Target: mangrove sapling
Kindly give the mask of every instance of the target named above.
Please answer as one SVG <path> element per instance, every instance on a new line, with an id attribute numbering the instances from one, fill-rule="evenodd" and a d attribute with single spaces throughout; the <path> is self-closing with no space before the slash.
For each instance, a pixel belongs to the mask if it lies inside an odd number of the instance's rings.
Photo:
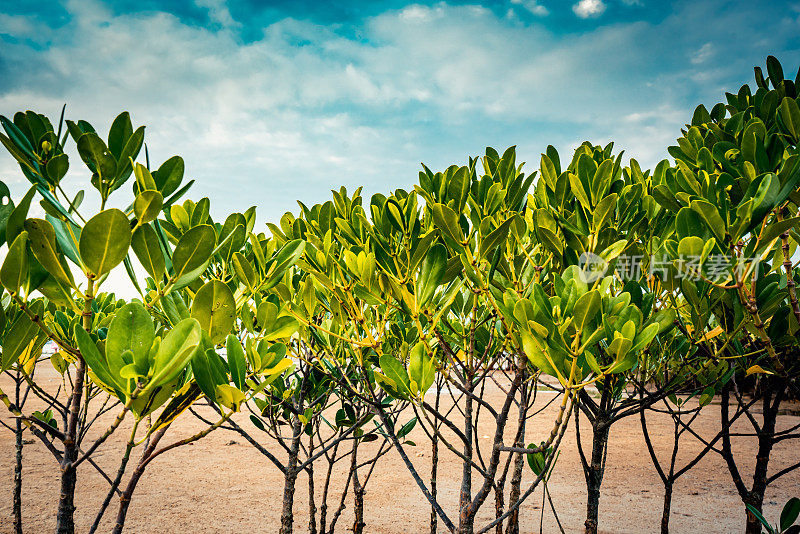
<path id="1" fill-rule="evenodd" d="M 662 363 L 663 369 L 656 368 L 649 379 L 654 382 L 664 383 L 675 382 L 683 384 L 681 393 L 669 395 L 661 401 L 663 408 L 659 408 L 657 403 L 639 412 L 641 426 L 646 446 L 656 471 L 664 486 L 664 496 L 661 522 L 660 526 L 662 534 L 668 534 L 674 485 L 679 478 L 690 470 L 711 451 L 720 452 L 715 447 L 724 434 L 720 431 L 710 438 L 704 437 L 694 427 L 705 407 L 711 403 L 715 395 L 731 377 L 732 373 L 725 362 L 714 363 L 703 345 L 690 345 L 690 341 L 682 336 L 675 336 L 659 346 L 653 353 L 653 359 Z M 672 441 L 668 462 L 662 462 L 657 454 L 648 429 L 647 412 L 669 415 L 673 424 Z M 681 466 L 677 462 L 680 445 L 686 434 L 701 442 L 704 447 Z M 739 410 L 732 419 L 732 423 L 745 411 Z M 689 403 L 695 399 L 698 404 L 692 408 Z M 685 328 L 679 324 L 679 331 Z M 639 388 L 640 394 L 645 390 Z"/>
<path id="2" fill-rule="evenodd" d="M 366 525 L 364 511 L 364 496 L 366 492 L 366 488 L 371 478 L 378 460 L 391 449 L 390 441 L 386 438 L 385 433 L 379 424 L 375 424 L 375 428 L 372 432 L 364 434 L 360 429 L 356 431 L 357 435 L 352 437 L 352 448 L 350 454 L 350 464 L 348 474 L 348 482 L 352 482 L 353 494 L 353 524 L 351 529 L 354 534 L 362 534 Z M 361 444 L 379 439 L 379 435 L 383 437 L 377 450 L 370 455 L 360 454 Z M 355 406 L 351 416 L 353 421 L 366 420 L 365 415 L 369 412 L 370 406 Z M 416 418 L 403 425 L 397 435 L 399 439 L 404 439 L 415 426 Z M 347 492 L 345 487 L 342 496 L 343 500 Z M 332 533 L 334 525 L 332 521 L 331 528 Z"/>
<path id="3" fill-rule="evenodd" d="M 83 191 L 70 201 L 59 184 L 69 168 L 60 126 L 56 134 L 46 118 L 32 112 L 15 114 L 13 122 L 0 116 L 6 134 L 0 138 L 34 186 L 12 210 L 2 236 L 11 243 L 0 270 L 0 280 L 16 310 L 4 341 L 2 371 L 11 368 L 37 336 L 56 342 L 61 352 L 51 360 L 63 378 L 62 401 L 52 396 L 25 374 L 34 394 L 43 398 L 61 418 L 61 426 L 23 415 L 3 394 L 5 406 L 31 426 L 34 435 L 47 435 L 42 441 L 60 464 L 61 490 L 56 520 L 58 532 L 74 532 L 74 500 L 78 467 L 84 462 L 98 468 L 91 458 L 131 413 L 136 420 L 115 480 L 101 472 L 112 487 L 95 520 L 95 530 L 112 495 L 117 492 L 142 419 L 170 401 L 147 434 L 145 452 L 122 495 L 116 530 L 121 530 L 134 487 L 147 464 L 163 453 L 202 437 L 222 423 L 216 423 L 194 436 L 157 450 L 156 446 L 173 420 L 203 394 L 234 412 L 246 397 L 244 356 L 226 363 L 213 351 L 233 326 L 237 310 L 228 263 L 237 233 L 236 247 L 243 247 L 246 228 L 251 226 L 246 215 L 232 216 L 235 228 L 214 225 L 208 214 L 209 199 L 175 205 L 191 184 L 180 189 L 184 164 L 177 155 L 153 172 L 134 161 L 143 142 L 144 126 L 134 131 L 127 112 L 116 117 L 106 144 L 86 121 L 66 122 L 69 135 L 75 140 L 80 156 L 92 174 L 91 184 L 100 194 L 101 212 L 86 218 L 79 212 Z M 274 285 L 296 261 L 297 243 L 279 251 L 254 235 L 252 248 L 259 247 L 263 261 L 248 271 L 251 279 Z M 142 300 L 126 304 L 98 291 L 111 271 L 123 263 Z M 109 196 L 134 175 L 134 202 L 124 211 L 104 208 Z M 85 446 L 90 430 L 104 413 L 118 409 L 118 415 L 104 433 Z M 144 294 L 133 270 L 129 254 L 131 249 L 150 276 Z M 30 203 L 38 193 L 48 218 L 27 218 Z M 278 358 L 276 367 L 256 366 L 257 376 L 278 374 L 292 363 Z M 86 282 L 77 282 L 67 259 L 81 271 Z M 35 290 L 45 295 L 49 300 L 31 298 Z M 218 272 L 227 277 L 225 281 L 212 277 Z M 157 220 L 166 211 L 168 220 Z M 184 303 L 191 298 L 191 311 Z"/>
<path id="4" fill-rule="evenodd" d="M 581 437 L 580 416 L 576 412 L 575 423 L 577 444 L 587 488 L 587 514 L 585 523 L 586 533 L 597 533 L 601 488 L 605 471 L 610 432 L 614 424 L 627 417 L 637 414 L 670 394 L 672 389 L 668 387 L 648 390 L 643 386 L 630 390 L 631 383 L 624 376 L 614 375 L 595 382 L 600 397 L 595 401 L 586 389 L 580 392 L 580 400 L 575 407 L 584 415 L 591 428 L 590 456 L 587 457 Z"/>
<path id="5" fill-rule="evenodd" d="M 724 358 L 736 374 L 722 391 L 722 454 L 745 508 L 748 534 L 760 533 L 761 525 L 752 509 L 761 510 L 764 493 L 769 483 L 798 467 L 790 465 L 769 476 L 770 457 L 775 445 L 798 436 L 793 430 L 777 429 L 777 414 L 784 399 L 797 391 L 800 312 L 796 291 L 798 272 L 790 254 L 798 241 L 798 206 L 800 186 L 800 155 L 796 152 L 800 137 L 797 80 L 786 79 L 781 65 L 773 56 L 767 58 L 767 77 L 759 66 L 755 68 L 755 92 L 746 84 L 736 94 L 726 93 L 726 102 L 716 104 L 710 112 L 703 106 L 698 106 L 675 146 L 668 149 L 676 161 L 676 169 L 669 169 L 657 186 L 657 200 L 673 220 L 674 234 L 660 241 L 661 251 L 681 268 L 682 279 L 673 281 L 672 288 L 686 304 L 686 324 L 696 333 L 705 332 L 707 324 L 716 326 L 714 336 L 693 339 L 706 347 L 713 358 Z M 758 444 L 752 485 L 745 484 L 731 445 L 736 434 L 730 428 L 732 402 L 741 408 L 747 403 L 737 388 L 738 376 L 757 375 L 763 385 L 755 390 L 762 411 L 760 419 L 751 407 L 744 412 Z M 697 259 L 688 265 L 680 264 L 685 256 Z"/>
<path id="6" fill-rule="evenodd" d="M 800 462 L 783 467 L 769 474 L 771 453 L 777 444 L 781 444 L 785 441 L 800 439 L 800 424 L 784 429 L 779 429 L 777 423 L 780 407 L 789 389 L 783 377 L 777 376 L 764 376 L 762 380 L 761 394 L 757 394 L 752 398 L 759 403 L 749 402 L 739 393 L 735 377 L 723 390 L 721 402 L 722 444 L 720 452 L 726 463 L 736 489 L 747 509 L 747 534 L 756 534 L 761 532 L 761 523 L 754 510 L 761 513 L 766 489 L 779 478 L 800 468 Z M 751 485 L 745 483 L 740 462 L 732 451 L 734 438 L 756 437 L 758 443 Z M 740 411 L 743 412 L 752 428 L 752 432 L 734 432 L 731 426 Z M 732 403 L 736 411 L 732 416 L 729 409 Z M 760 419 L 755 406 L 761 407 Z"/>
<path id="7" fill-rule="evenodd" d="M 127 112 L 116 118 L 109 134 L 109 149 L 87 122 L 67 123 L 67 128 L 78 146 L 78 151 L 94 177 L 92 184 L 100 193 L 102 211 L 89 219 L 78 212 L 82 191 L 73 201 L 64 196 L 60 183 L 68 168 L 68 158 L 63 149 L 68 136 L 62 136 L 63 111 L 57 134 L 47 118 L 33 112 L 15 114 L 13 122 L 2 116 L 0 122 L 7 135 L 0 134 L 0 140 L 19 164 L 25 177 L 34 185 L 7 219 L 3 240 L 10 245 L 0 273 L 3 285 L 23 314 L 11 328 L 12 346 L 24 347 L 33 336 L 41 334 L 55 342 L 63 354 L 60 371 L 70 386 L 61 391 L 65 401 L 53 405 L 63 420 L 60 428 L 45 424 L 38 427 L 60 443 L 60 447 L 45 442 L 60 464 L 61 489 L 56 520 L 56 532 L 70 533 L 74 531 L 74 496 L 77 480 L 77 468 L 84 460 L 93 465 L 91 454 L 119 424 L 130 406 L 125 406 L 112 427 L 84 451 L 80 446 L 98 417 L 90 415 L 90 400 L 102 390 L 93 379 L 101 372 L 91 368 L 75 340 L 80 333 L 103 337 L 107 325 L 99 325 L 101 320 L 114 318 L 116 300 L 110 295 L 96 295 L 109 272 L 125 259 L 129 249 L 132 224 L 123 211 L 103 209 L 110 193 L 129 178 L 143 139 L 143 126 L 134 132 Z M 48 219 L 27 218 L 31 202 L 38 193 Z M 67 259 L 79 268 L 85 277 L 85 285 L 76 282 Z M 30 297 L 37 290 L 51 300 L 46 306 Z M 20 351 L 6 351 L 9 359 L 19 357 Z M 135 400 L 136 395 L 129 389 L 127 402 Z M 121 390 L 111 386 L 115 396 L 122 397 Z M 93 339 L 82 348 L 95 345 Z M 82 229 L 74 219 L 84 222 Z M 58 196 L 70 207 L 65 208 Z"/>
<path id="8" fill-rule="evenodd" d="M 47 339 L 43 334 L 30 340 L 27 346 L 13 348 L 14 340 L 9 336 L 5 354 L 2 353 L 2 346 L 8 335 L 7 326 L 10 327 L 14 318 L 12 314 L 19 312 L 8 297 L 0 300 L 0 342 L 0 371 L 13 381 L 13 400 L 0 391 L 0 397 L 12 414 L 16 414 L 12 426 L 0 419 L 0 424 L 14 434 L 15 456 L 12 505 L 13 525 L 15 534 L 21 534 L 23 529 L 22 516 L 22 480 L 24 432 L 32 424 L 19 416 L 25 409 L 26 402 L 33 388 L 31 384 L 37 362 L 41 355 L 42 348 Z M 49 426 L 52 416 L 51 408 L 55 399 L 43 409 L 33 413 L 33 417 Z M 12 359 L 11 352 L 21 350 L 20 354 Z M 7 315 L 11 315 L 12 322 L 8 321 Z"/>
<path id="9" fill-rule="evenodd" d="M 665 407 L 661 409 L 652 406 L 640 412 L 640 420 L 647 449 L 656 470 L 664 486 L 664 495 L 662 515 L 660 526 L 662 534 L 668 534 L 674 485 L 681 476 L 688 472 L 711 451 L 719 453 L 720 449 L 717 445 L 724 435 L 724 431 L 719 431 L 710 439 L 701 436 L 692 426 L 696 422 L 702 411 L 702 406 L 689 409 L 685 407 L 690 398 L 677 398 L 678 404 L 673 404 L 671 400 L 663 399 Z M 672 446 L 670 450 L 668 465 L 659 460 L 648 429 L 646 415 L 647 411 L 669 415 L 673 422 Z M 685 434 L 690 434 L 701 442 L 703 448 L 680 467 L 676 464 L 681 440 Z M 729 420 L 731 424 L 745 412 L 741 409 Z"/>
<path id="10" fill-rule="evenodd" d="M 30 424 L 20 417 L 14 417 L 13 427 L 0 419 L 0 425 L 14 433 L 15 453 L 13 492 L 12 503 L 13 527 L 15 534 L 22 534 L 23 530 L 22 495 L 23 469 L 23 448 L 25 443 L 24 432 Z M 33 377 L 34 368 L 41 354 L 43 344 L 47 338 L 43 338 L 38 344 L 35 339 L 25 350 L 24 354 L 18 358 L 17 369 L 13 370 L 6 370 L 5 374 L 13 381 L 14 395 L 12 403 L 15 409 L 21 412 L 25 409 L 26 402 L 32 389 L 25 377 Z M 52 416 L 49 405 L 47 408 L 33 413 L 34 417 L 48 424 Z M 5 312 L 0 311 L 0 332 L 5 328 Z M 1 340 L 5 336 L 0 336 Z"/>
<path id="11" fill-rule="evenodd" d="M 340 442 L 352 437 L 369 418 L 363 415 L 351 421 L 337 417 L 335 424 L 323 425 L 323 412 L 338 401 L 332 397 L 334 383 L 328 375 L 320 371 L 309 355 L 310 348 L 304 348 L 302 343 L 293 342 L 290 346 L 303 352 L 296 352 L 297 362 L 294 372 L 270 381 L 263 394 L 253 399 L 252 406 L 247 403 L 251 421 L 258 430 L 279 445 L 286 457 L 284 462 L 237 423 L 231 423 L 231 429 L 240 434 L 280 470 L 284 477 L 283 499 L 281 517 L 281 534 L 292 533 L 294 522 L 293 506 L 296 482 L 299 474 L 305 472 L 313 476 L 311 468 L 316 461 L 323 457 L 329 458 L 329 473 L 338 459 L 332 450 L 338 451 Z M 322 534 L 327 516 L 327 500 L 323 502 L 325 517 L 318 531 Z M 309 441 L 313 448 L 302 441 L 304 436 L 317 437 L 316 441 Z M 327 499 L 328 475 L 324 492 Z M 331 432 L 323 432 L 321 428 L 330 428 Z"/>
<path id="12" fill-rule="evenodd" d="M 537 376 L 525 377 L 520 388 L 520 396 L 517 402 L 517 428 L 512 446 L 517 449 L 525 448 L 525 434 L 528 420 L 540 414 L 558 400 L 559 395 L 555 395 L 540 408 L 533 411 L 538 395 L 539 380 Z M 521 496 L 523 472 L 526 458 L 529 462 L 532 456 L 521 452 L 512 452 L 506 459 L 502 474 L 497 484 L 499 492 L 496 488 L 496 519 L 503 515 L 504 511 L 503 490 L 508 473 L 512 466 L 508 503 L 512 506 L 518 502 Z M 506 534 L 519 534 L 519 508 L 515 508 L 514 512 L 508 518 L 505 528 Z M 497 534 L 502 534 L 503 522 L 501 521 L 495 526 Z M 552 451 L 546 451 L 545 455 L 549 455 Z"/>
<path id="13" fill-rule="evenodd" d="M 193 435 L 174 442 L 169 445 L 157 448 L 172 423 L 170 419 L 174 420 L 176 412 L 191 403 L 198 394 L 199 389 L 191 382 L 184 393 L 176 396 L 170 404 L 164 409 L 164 418 L 156 422 L 153 427 L 148 433 L 149 439 L 144 449 L 140 459 L 119 499 L 119 506 L 113 530 L 113 534 L 122 534 L 133 494 L 148 465 L 159 456 L 174 449 L 196 442 L 222 426 L 239 409 L 238 400 L 233 403 L 222 401 L 228 409 L 218 420 L 209 426 Z"/>

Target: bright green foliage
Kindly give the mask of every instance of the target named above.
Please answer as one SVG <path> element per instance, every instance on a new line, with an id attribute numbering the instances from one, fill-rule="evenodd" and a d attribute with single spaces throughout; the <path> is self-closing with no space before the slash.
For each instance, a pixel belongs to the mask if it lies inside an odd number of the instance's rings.
<path id="1" fill-rule="evenodd" d="M 184 183 L 184 161 L 175 155 L 156 168 L 136 160 L 144 143 L 144 126 L 135 129 L 127 112 L 118 115 L 104 139 L 87 121 L 62 121 L 56 130 L 47 118 L 31 111 L 0 119 L 0 139 L 32 186 L 24 198 L 11 200 L 6 186 L 0 182 L 0 243 L 9 246 L 0 267 L 2 356 L 0 368 L 31 374 L 42 345 L 49 337 L 60 347 L 51 364 L 64 378 L 85 372 L 89 397 L 110 395 L 124 406 L 109 435 L 130 410 L 138 421 L 153 414 L 149 436 L 165 430 L 203 396 L 220 410 L 223 421 L 247 405 L 254 426 L 272 436 L 289 426 L 295 440 L 326 425 L 341 438 L 369 441 L 384 435 L 400 450 L 414 426 L 440 416 L 425 400 L 436 382 L 479 401 L 493 369 L 508 369 L 512 380 L 505 405 L 512 405 L 522 384 L 547 376 L 559 382 L 564 399 L 550 437 L 527 459 L 535 474 L 550 477 L 570 406 L 585 404 L 589 384 L 620 402 L 626 392 L 650 382 L 677 405 L 676 390 L 686 387 L 703 407 L 734 378 L 757 374 L 781 389 L 797 381 L 800 310 L 795 292 L 800 194 L 800 102 L 794 82 L 784 79 L 779 62 L 770 58 L 767 80 L 757 68 L 755 93 L 746 85 L 709 111 L 700 105 L 669 155 L 650 172 L 608 146 L 580 145 L 568 160 L 548 145 L 535 172 L 526 175 L 513 146 L 436 172 L 424 167 L 413 187 L 363 199 L 360 191 L 334 190 L 331 199 L 269 223 L 270 236 L 257 230 L 255 208 L 214 221 L 210 199 L 184 199 L 192 181 Z M 100 197 L 99 213 L 81 211 L 85 191 L 67 199 L 60 185 L 70 167 L 64 145 L 71 137 Z M 482 480 L 472 502 L 460 502 L 459 517 L 473 519 L 498 480 L 497 462 L 481 462 Z M 100 291 L 110 272 L 124 268 L 139 296 L 127 303 Z M 126 209 L 105 208 L 111 194 L 122 196 L 130 179 Z M 80 439 L 63 427 L 53 434 L 68 449 Z M 466 463 L 473 461 L 472 439 L 456 435 Z M 502 437 L 509 411 L 489 406 Z M 401 425 L 397 414 L 411 403 L 420 415 Z M 34 199 L 46 210 L 44 218 L 28 217 Z M 84 394 L 77 388 L 62 393 L 66 405 Z M 63 426 L 59 418 L 40 413 L 36 419 Z M 468 428 L 473 416 L 464 409 L 465 422 L 453 428 Z M 503 442 L 488 444 L 499 459 Z M 134 261 L 149 275 L 137 280 Z M 326 409 L 337 409 L 333 422 L 326 418 Z M 84 404 L 78 416 L 88 419 Z"/>

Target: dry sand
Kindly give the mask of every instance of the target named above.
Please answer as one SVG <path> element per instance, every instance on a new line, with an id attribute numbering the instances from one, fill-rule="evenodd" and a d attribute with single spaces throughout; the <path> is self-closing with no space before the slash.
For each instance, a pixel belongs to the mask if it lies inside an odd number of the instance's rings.
<path id="1" fill-rule="evenodd" d="M 199 442 L 166 453 L 151 464 L 136 490 L 126 525 L 126 533 L 237 532 L 278 532 L 283 479 L 277 469 L 240 436 L 220 429 Z M 637 415 L 619 422 L 612 429 L 600 510 L 600 531 L 608 533 L 657 533 L 662 507 L 663 487 L 646 451 Z M 742 505 L 722 459 L 712 452 L 676 483 L 671 528 L 674 533 L 726 533 L 743 531 L 744 517 Z M 366 491 L 366 532 L 384 534 L 427 533 L 430 509 L 396 453 L 392 450 L 378 465 Z M 59 490 L 58 465 L 39 442 L 24 447 L 24 531 L 34 533 L 53 531 Z M 573 424 L 561 445 L 561 455 L 549 485 L 559 516 L 567 532 L 581 532 L 586 502 L 584 480 L 577 451 Z M 77 532 L 86 532 L 109 486 L 92 467 L 84 463 L 79 470 L 76 519 Z M 14 450 L 13 434 L 0 426 L 0 533 L 12 532 L 11 503 Z M 446 511 L 454 518 L 460 480 L 460 464 L 447 450 L 440 453 L 439 496 Z M 800 492 L 800 470 L 781 478 L 766 492 L 766 516 L 775 521 L 784 502 Z M 109 474 L 115 473 L 131 421 L 126 421 L 94 457 Z M 649 427 L 658 452 L 665 461 L 671 449 L 672 423 L 667 416 L 651 414 Z M 417 427 L 409 437 L 419 445 L 409 449 L 409 454 L 426 480 L 430 463 L 430 447 L 422 431 Z M 539 488 L 522 509 L 521 524 L 524 533 L 538 532 L 543 494 Z M 538 442 L 548 436 L 556 409 L 549 408 L 529 422 L 525 441 Z M 295 502 L 295 532 L 307 532 L 307 477 L 299 476 Z M 784 442 L 773 451 L 770 473 L 799 461 L 797 444 Z M 205 426 L 188 413 L 175 424 L 162 443 L 170 443 L 194 433 Z M 696 426 L 705 435 L 712 435 L 718 427 L 718 406 L 712 405 L 705 409 Z M 737 441 L 743 469 L 750 483 L 754 440 Z M 678 463 L 702 449 L 697 441 L 686 437 Z M 99 532 L 110 532 L 118 501 L 114 499 Z M 478 523 L 483 524 L 492 519 L 494 506 L 492 495 L 481 511 Z M 337 526 L 337 532 L 346 532 L 352 523 L 351 502 Z M 488 448 L 492 431 L 484 420 L 477 437 Z M 90 431 L 90 440 L 100 434 L 115 414 L 110 414 Z M 558 532 L 549 509 L 544 514 L 544 532 Z M 800 422 L 796 415 L 779 416 L 779 429 Z M 501 393 L 496 388 L 488 392 L 491 401 L 500 405 Z M 246 428 L 258 434 L 242 413 L 236 419 Z M 8 391 L 9 377 L 0 377 L 0 387 Z M 540 393 L 540 406 L 554 393 Z M 523 484 L 534 478 L 526 466 Z M 334 489 L 341 489 L 342 476 L 334 478 Z M 584 444 L 590 446 L 584 420 Z M 31 400 L 28 410 L 38 407 Z M 507 443 L 513 439 L 509 428 Z"/>

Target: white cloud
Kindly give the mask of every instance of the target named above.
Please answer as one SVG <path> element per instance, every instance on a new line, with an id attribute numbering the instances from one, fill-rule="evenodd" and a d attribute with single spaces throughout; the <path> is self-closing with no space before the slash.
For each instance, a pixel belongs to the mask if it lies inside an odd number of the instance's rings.
<path id="1" fill-rule="evenodd" d="M 531 13 L 538 16 L 547 16 L 549 12 L 548 8 L 541 4 L 536 0 L 511 0 L 511 4 L 519 5 Z"/>
<path id="2" fill-rule="evenodd" d="M 199 7 L 207 8 L 211 20 L 224 28 L 232 28 L 239 27 L 242 25 L 233 19 L 225 0 L 195 0 L 195 4 Z"/>
<path id="3" fill-rule="evenodd" d="M 581 0 L 572 7 L 573 11 L 578 17 L 583 19 L 600 16 L 606 10 L 606 5 L 600 0 Z"/>
<path id="4" fill-rule="evenodd" d="M 406 7 L 401 10 L 399 14 L 399 18 L 406 21 L 411 21 L 426 22 L 443 17 L 444 11 L 442 5 L 435 7 L 431 7 L 415 4 Z"/>
<path id="5" fill-rule="evenodd" d="M 33 37 L 36 32 L 36 23 L 29 17 L 21 15 L 11 15 L 0 13 L 0 34 L 4 34 L 19 38 L 26 38 Z"/>
<path id="6" fill-rule="evenodd" d="M 690 60 L 692 64 L 697 65 L 704 63 L 713 56 L 715 51 L 712 42 L 707 42 L 694 52 L 691 57 Z"/>

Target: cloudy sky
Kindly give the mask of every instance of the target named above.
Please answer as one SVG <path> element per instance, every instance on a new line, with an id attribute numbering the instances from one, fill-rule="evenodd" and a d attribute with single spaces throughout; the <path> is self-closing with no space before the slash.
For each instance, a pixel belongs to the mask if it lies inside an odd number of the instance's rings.
<path id="1" fill-rule="evenodd" d="M 800 4 L 786 2 L 614 0 L 489 0 L 482 2 L 407 3 L 400 0 L 318 2 L 311 0 L 209 0 L 181 1 L 18 0 L 4 3 L 0 13 L 0 114 L 10 116 L 18 110 L 33 109 L 57 120 L 62 104 L 67 103 L 67 118 L 88 120 L 104 134 L 115 114 L 128 109 L 136 125 L 147 124 L 146 139 L 154 165 L 177 153 L 186 159 L 188 176 L 197 180 L 191 197 L 210 196 L 216 216 L 258 204 L 260 223 L 296 209 L 295 198 L 311 204 L 328 198 L 331 187 L 364 185 L 369 194 L 413 185 L 421 161 L 438 170 L 482 152 L 487 144 L 501 149 L 514 144 L 531 171 L 547 143 L 568 151 L 587 139 L 600 144 L 611 140 L 646 166 L 659 161 L 698 102 L 710 106 L 752 78 L 752 67 L 774 53 L 793 77 L 800 62 Z M 0 156 L 0 176 L 18 197 L 28 187 L 10 158 L 4 152 Z M 68 177 L 86 186 L 84 173 Z"/>

